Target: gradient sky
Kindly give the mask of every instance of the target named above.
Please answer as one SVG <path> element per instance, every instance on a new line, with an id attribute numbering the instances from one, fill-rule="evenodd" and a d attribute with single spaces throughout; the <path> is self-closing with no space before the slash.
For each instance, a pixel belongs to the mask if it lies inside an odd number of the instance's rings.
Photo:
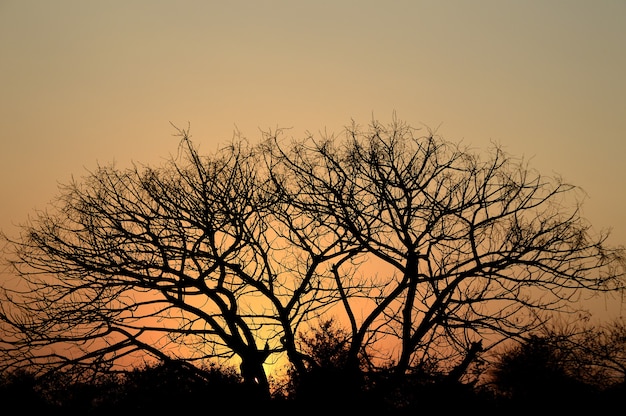
<path id="1" fill-rule="evenodd" d="M 0 228 L 9 233 L 36 208 L 44 208 L 57 191 L 57 185 L 100 165 L 116 161 L 121 168 L 131 162 L 154 163 L 176 152 L 177 142 L 170 122 L 183 128 L 190 124 L 192 135 L 201 152 L 209 153 L 231 138 L 236 128 L 252 142 L 260 138 L 260 130 L 290 127 L 290 137 L 318 131 L 338 132 L 353 119 L 365 125 L 373 118 L 388 123 L 393 113 L 413 126 L 429 126 L 447 139 L 484 149 L 493 139 L 514 155 L 531 158 L 531 165 L 544 174 L 558 174 L 587 192 L 584 214 L 598 230 L 612 228 L 611 244 L 626 245 L 626 162 L 626 1 L 528 0 L 371 1 L 319 0 L 312 1 L 0 0 Z"/>

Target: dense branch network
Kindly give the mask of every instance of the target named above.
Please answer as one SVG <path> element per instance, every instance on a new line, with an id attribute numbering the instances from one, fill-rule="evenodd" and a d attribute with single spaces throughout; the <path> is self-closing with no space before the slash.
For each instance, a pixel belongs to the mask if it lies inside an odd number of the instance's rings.
<path id="1" fill-rule="evenodd" d="M 62 188 L 56 203 L 23 226 L 18 238 L 3 236 L 14 279 L 2 289 L 0 361 L 3 370 L 26 366 L 45 369 L 81 366 L 97 371 L 110 370 L 132 356 L 146 354 L 160 360 L 179 360 L 192 365 L 214 359 L 238 359 L 245 380 L 266 390 L 269 384 L 263 364 L 283 354 L 297 373 L 307 372 L 313 359 L 298 341 L 298 333 L 317 320 L 334 315 L 349 327 L 345 366 L 359 368 L 365 364 L 391 366 L 399 374 L 437 362 L 449 370 L 465 368 L 468 354 L 531 331 L 542 325 L 551 313 L 568 311 L 582 292 L 615 292 L 624 289 L 623 250 L 605 246 L 607 234 L 594 235 L 581 215 L 575 187 L 531 170 L 523 160 L 516 160 L 495 146 L 483 157 L 430 133 L 426 135 L 395 119 L 387 126 L 374 122 L 365 129 L 353 123 L 343 139 L 311 136 L 286 144 L 280 132 L 269 132 L 256 147 L 238 138 L 209 157 L 199 155 L 186 130 L 179 130 L 180 153 L 163 166 L 101 167 Z"/>

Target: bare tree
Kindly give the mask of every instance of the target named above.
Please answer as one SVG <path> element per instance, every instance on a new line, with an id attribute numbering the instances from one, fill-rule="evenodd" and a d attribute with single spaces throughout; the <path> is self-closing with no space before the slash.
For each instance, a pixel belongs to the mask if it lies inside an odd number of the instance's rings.
<path id="1" fill-rule="evenodd" d="M 580 214 L 577 200 L 568 206 L 566 198 L 576 192 L 573 186 L 539 175 L 495 146 L 485 160 L 432 134 L 422 137 L 411 127 L 395 120 L 387 127 L 375 122 L 364 130 L 352 124 L 345 140 L 311 136 L 291 144 L 281 143 L 280 134 L 270 134 L 256 147 L 239 138 L 210 157 L 201 157 L 185 130 L 180 130 L 179 154 L 160 167 L 138 166 L 122 170 L 107 165 L 64 187 L 50 211 L 40 212 L 22 228 L 22 234 L 15 238 L 4 235 L 6 256 L 17 279 L 4 285 L 1 294 L 0 369 L 82 369 L 110 371 L 135 356 L 147 354 L 161 361 L 176 360 L 199 371 L 211 359 L 239 360 L 242 379 L 266 396 L 270 388 L 264 366 L 276 354 L 285 354 L 296 374 L 307 372 L 314 357 L 300 346 L 297 335 L 304 324 L 314 318 L 339 316 L 349 327 L 345 367 L 357 370 L 365 360 L 372 366 L 378 353 L 400 374 L 440 360 L 456 380 L 480 351 L 499 341 L 527 333 L 543 323 L 543 312 L 568 311 L 580 293 L 623 290 L 623 251 L 605 246 L 606 234 L 594 235 Z"/>
<path id="2" fill-rule="evenodd" d="M 263 365 L 271 354 L 286 350 L 298 369 L 303 367 L 299 354 L 294 354 L 297 326 L 333 298 L 323 293 L 315 269 L 325 256 L 318 252 L 308 268 L 289 259 L 307 257 L 281 235 L 280 208 L 284 204 L 270 182 L 259 177 L 264 173 L 254 150 L 240 139 L 210 158 L 202 158 L 193 146 L 187 132 L 182 129 L 179 155 L 161 168 L 137 167 L 121 171 L 112 166 L 100 168 L 83 179 L 66 185 L 51 212 L 41 212 L 23 228 L 19 239 L 4 237 L 13 251 L 9 253 L 10 262 L 20 279 L 18 286 L 4 286 L 0 316 L 3 334 L 0 344 L 2 369 L 28 366 L 32 371 L 67 368 L 109 371 L 128 357 L 147 354 L 164 361 L 175 359 L 192 366 L 208 359 L 239 359 L 242 379 L 265 394 L 270 390 Z"/>
<path id="3" fill-rule="evenodd" d="M 523 335 L 542 325 L 548 312 L 570 312 L 576 309 L 576 300 L 586 292 L 608 292 L 624 290 L 624 249 L 605 247 L 607 234 L 594 234 L 590 226 L 580 215 L 580 203 L 576 198 L 577 188 L 556 178 L 546 177 L 530 169 L 525 161 L 512 158 L 496 145 L 483 157 L 432 134 L 419 137 L 417 129 L 395 119 L 387 127 L 375 121 L 365 129 L 354 123 L 348 128 L 345 141 L 329 135 L 318 139 L 312 135 L 287 147 L 276 138 L 272 147 L 272 171 L 276 182 L 291 199 L 291 209 L 315 218 L 347 245 L 358 245 L 358 253 L 335 264 L 332 269 L 342 298 L 343 314 L 351 329 L 351 352 L 348 364 L 356 365 L 363 350 L 380 344 L 400 346 L 394 360 L 396 373 L 401 374 L 431 362 L 445 362 L 451 375 L 458 377 L 458 370 L 467 368 L 467 359 L 505 339 Z"/>

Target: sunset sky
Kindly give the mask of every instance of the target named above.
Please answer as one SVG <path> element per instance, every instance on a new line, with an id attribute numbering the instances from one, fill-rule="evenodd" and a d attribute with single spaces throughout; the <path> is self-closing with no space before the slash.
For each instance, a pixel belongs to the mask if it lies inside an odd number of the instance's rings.
<path id="1" fill-rule="evenodd" d="M 611 244 L 626 245 L 626 1 L 529 0 L 369 1 L 320 0 L 310 1 L 0 0 L 0 228 L 11 235 L 35 208 L 44 208 L 58 190 L 56 186 L 101 164 L 158 163 L 178 149 L 172 124 L 190 128 L 201 152 L 209 153 L 232 138 L 235 128 L 253 142 L 260 137 L 260 130 L 290 128 L 288 136 L 300 137 L 306 132 L 340 132 L 352 119 L 366 125 L 372 118 L 388 123 L 393 113 L 415 127 L 430 127 L 446 138 L 484 149 L 493 140 L 514 155 L 531 159 L 531 165 L 546 175 L 557 174 L 587 192 L 584 214 L 598 230 L 612 228 Z M 620 312 L 614 305 L 604 308 L 612 315 Z"/>

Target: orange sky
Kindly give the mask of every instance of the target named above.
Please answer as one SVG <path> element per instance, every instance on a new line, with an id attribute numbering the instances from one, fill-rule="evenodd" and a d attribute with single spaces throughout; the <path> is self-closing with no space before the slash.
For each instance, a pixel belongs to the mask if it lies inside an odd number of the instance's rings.
<path id="1" fill-rule="evenodd" d="M 365 124 L 373 117 L 385 123 L 395 110 L 399 118 L 415 126 L 427 125 L 449 139 L 484 148 L 493 139 L 513 154 L 532 158 L 532 165 L 545 174 L 558 173 L 587 192 L 584 214 L 598 229 L 613 227 L 612 244 L 626 244 L 625 192 L 626 165 L 626 2 L 620 0 L 412 1 L 168 1 L 0 0 L 0 193 L 0 228 L 9 233 L 35 208 L 43 208 L 56 192 L 57 184 L 115 159 L 121 167 L 132 161 L 155 163 L 177 150 L 171 122 L 185 128 L 189 121 L 195 142 L 207 153 L 232 137 L 235 127 L 252 141 L 260 137 L 259 129 L 292 127 L 290 134 L 299 137 L 306 131 L 338 131 L 352 119 Z M 600 308 L 613 315 L 621 311 L 615 305 Z"/>

